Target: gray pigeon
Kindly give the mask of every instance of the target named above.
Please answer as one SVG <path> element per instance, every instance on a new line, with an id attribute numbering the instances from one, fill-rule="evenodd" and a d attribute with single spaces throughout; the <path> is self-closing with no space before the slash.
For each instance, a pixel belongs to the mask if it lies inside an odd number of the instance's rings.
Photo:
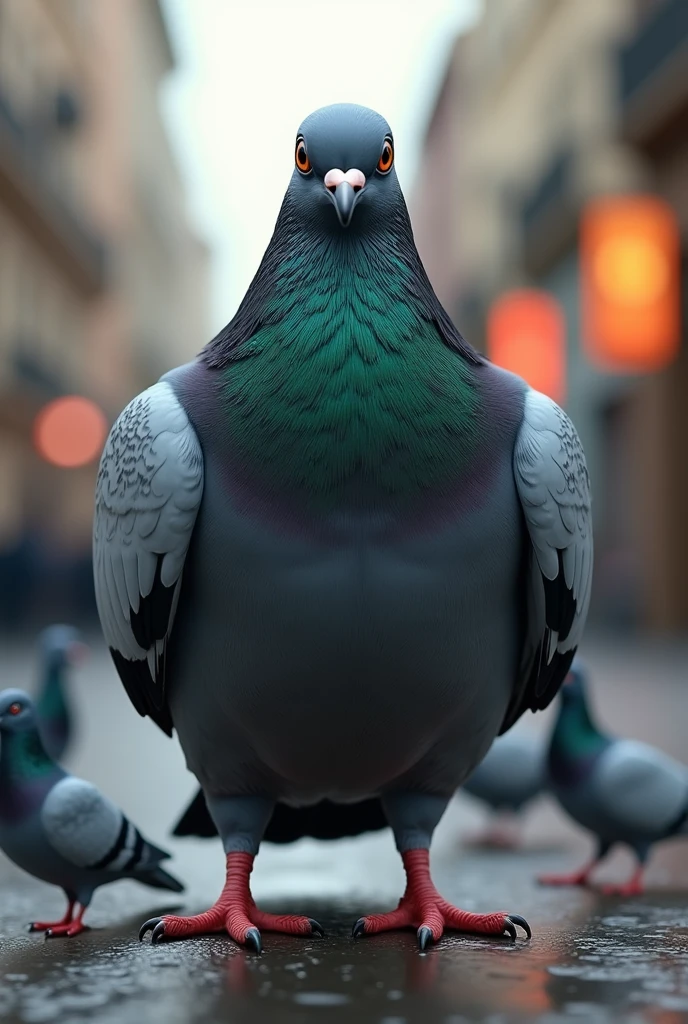
<path id="1" fill-rule="evenodd" d="M 51 625 L 40 634 L 39 643 L 41 670 L 40 688 L 36 703 L 36 709 L 41 735 L 47 751 L 53 759 L 60 761 L 72 739 L 74 730 L 73 713 L 66 691 L 66 682 L 71 669 L 81 661 L 87 649 L 77 629 L 68 625 Z"/>
<path id="2" fill-rule="evenodd" d="M 190 363 L 172 371 L 130 403 L 115 423 L 103 452 L 97 484 L 94 535 L 95 590 L 102 627 L 119 675 L 136 709 L 171 734 L 176 729 L 188 766 L 198 779 L 227 857 L 227 884 L 208 913 L 146 921 L 154 941 L 216 930 L 260 949 L 260 929 L 311 935 L 309 918 L 268 915 L 254 905 L 248 883 L 254 857 L 280 803 L 297 815 L 305 806 L 336 820 L 337 806 L 350 804 L 345 824 L 350 833 L 356 806 L 376 801 L 393 831 L 407 874 L 407 891 L 396 911 L 356 921 L 355 935 L 411 926 L 422 948 L 448 928 L 493 935 L 516 934 L 516 915 L 467 913 L 446 903 L 432 885 L 428 857 L 432 834 L 451 797 L 493 743 L 525 710 L 546 707 L 567 672 L 587 617 L 592 565 L 589 483 L 583 452 L 572 422 L 553 401 L 487 361 L 466 343 L 438 302 L 420 261 L 394 166 L 394 141 L 386 120 L 367 108 L 345 104 L 319 109 L 304 121 L 296 136 L 294 169 L 267 253 L 232 322 Z"/>
<path id="3" fill-rule="evenodd" d="M 651 746 L 632 740 L 615 739 L 598 729 L 589 711 L 585 689 L 585 669 L 576 659 L 561 692 L 561 706 L 549 748 L 548 767 L 551 790 L 567 813 L 577 822 L 597 836 L 598 848 L 592 861 L 571 874 L 541 876 L 540 883 L 552 885 L 586 885 L 594 869 L 615 843 L 624 843 L 631 847 L 638 859 L 638 866 L 627 884 L 604 886 L 604 892 L 628 896 L 642 894 L 644 869 L 651 847 L 660 840 L 679 835 L 688 836 L 688 768 Z"/>
<path id="4" fill-rule="evenodd" d="M 546 788 L 546 746 L 541 738 L 510 732 L 497 738 L 483 760 L 464 783 L 462 789 L 491 808 L 495 816 L 484 835 L 473 841 L 473 845 L 511 847 L 516 844 L 517 836 L 507 824 Z"/>
<path id="5" fill-rule="evenodd" d="M 33 922 L 31 931 L 44 931 L 47 936 L 74 936 L 84 930 L 83 916 L 97 887 L 123 878 L 131 878 L 155 888 L 181 892 L 184 887 L 159 865 L 169 854 L 149 843 L 115 805 L 91 784 L 68 774 L 55 763 L 46 752 L 39 733 L 34 706 L 26 693 L 16 689 L 6 689 L 0 695 L 0 847 L 14 863 L 37 878 L 62 888 L 67 896 L 68 908 L 63 918 L 56 922 Z"/>

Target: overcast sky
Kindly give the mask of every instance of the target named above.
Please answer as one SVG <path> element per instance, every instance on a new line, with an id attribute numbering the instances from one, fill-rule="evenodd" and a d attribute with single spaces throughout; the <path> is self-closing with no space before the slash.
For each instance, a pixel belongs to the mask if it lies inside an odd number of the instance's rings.
<path id="1" fill-rule="evenodd" d="M 210 331 L 215 332 L 229 320 L 249 284 L 267 244 L 293 167 L 293 145 L 297 126 L 310 111 L 331 102 L 352 101 L 374 107 L 388 119 L 395 134 L 397 169 L 403 189 L 410 192 L 425 123 L 440 83 L 455 36 L 476 18 L 480 0 L 240 0 L 163 0 L 180 65 L 163 90 L 163 108 L 190 192 L 192 218 L 214 250 Z"/>

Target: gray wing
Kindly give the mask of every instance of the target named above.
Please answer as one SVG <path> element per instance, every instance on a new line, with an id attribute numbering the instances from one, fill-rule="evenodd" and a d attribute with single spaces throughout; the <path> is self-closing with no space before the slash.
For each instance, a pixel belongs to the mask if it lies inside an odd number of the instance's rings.
<path id="1" fill-rule="evenodd" d="M 514 476 L 530 542 L 524 594 L 526 605 L 525 637 L 518 683 L 502 729 L 507 729 L 526 709 L 537 710 L 547 707 L 563 682 L 581 638 L 590 600 L 593 559 L 593 544 L 589 479 L 582 446 L 571 420 L 550 398 L 530 389 L 526 392 L 523 418 L 514 449 Z"/>
<path id="2" fill-rule="evenodd" d="M 160 862 L 167 854 L 148 843 L 114 803 L 100 793 L 95 786 L 79 778 L 67 777 L 56 784 L 48 794 L 41 811 L 41 823 L 50 846 L 68 862 L 80 868 L 105 871 L 120 874 L 134 872 L 147 865 L 151 866 Z"/>
<path id="3" fill-rule="evenodd" d="M 140 715 L 148 715 L 170 735 L 172 723 L 165 699 L 165 656 L 179 596 L 183 567 L 203 492 L 203 458 L 200 444 L 185 412 L 169 384 L 161 381 L 134 399 L 115 422 L 102 455 L 96 489 L 93 549 L 96 600 L 103 631 L 121 680 Z"/>
<path id="4" fill-rule="evenodd" d="M 615 824 L 627 834 L 657 838 L 670 834 L 688 810 L 688 768 L 647 744 L 629 740 L 620 740 L 612 743 L 599 760 L 594 776 L 596 800 L 604 819 Z"/>

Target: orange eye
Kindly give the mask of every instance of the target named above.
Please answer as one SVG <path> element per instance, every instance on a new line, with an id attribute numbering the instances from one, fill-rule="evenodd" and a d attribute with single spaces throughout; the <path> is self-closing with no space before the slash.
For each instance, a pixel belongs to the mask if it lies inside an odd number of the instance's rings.
<path id="1" fill-rule="evenodd" d="M 384 174 L 388 173 L 391 169 L 394 161 L 394 153 L 392 143 L 390 139 L 385 139 L 380 157 L 377 166 L 378 171 Z"/>
<path id="2" fill-rule="evenodd" d="M 307 152 L 304 139 L 299 137 L 296 143 L 295 160 L 298 170 L 303 174 L 308 174 L 311 170 L 311 164 Z"/>
<path id="3" fill-rule="evenodd" d="M 10 714 L 15 716 L 21 713 L 22 709 L 22 704 L 15 702 L 10 705 L 8 710 Z"/>

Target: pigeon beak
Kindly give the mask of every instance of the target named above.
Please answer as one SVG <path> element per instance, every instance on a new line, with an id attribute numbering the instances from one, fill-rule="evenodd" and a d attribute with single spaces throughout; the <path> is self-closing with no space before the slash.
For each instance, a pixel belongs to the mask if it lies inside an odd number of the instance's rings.
<path id="1" fill-rule="evenodd" d="M 366 182 L 365 175 L 359 170 L 354 167 L 345 173 L 338 168 L 333 168 L 325 174 L 324 183 L 333 200 L 340 224 L 345 227 L 349 225 L 357 198 L 364 187 Z"/>

